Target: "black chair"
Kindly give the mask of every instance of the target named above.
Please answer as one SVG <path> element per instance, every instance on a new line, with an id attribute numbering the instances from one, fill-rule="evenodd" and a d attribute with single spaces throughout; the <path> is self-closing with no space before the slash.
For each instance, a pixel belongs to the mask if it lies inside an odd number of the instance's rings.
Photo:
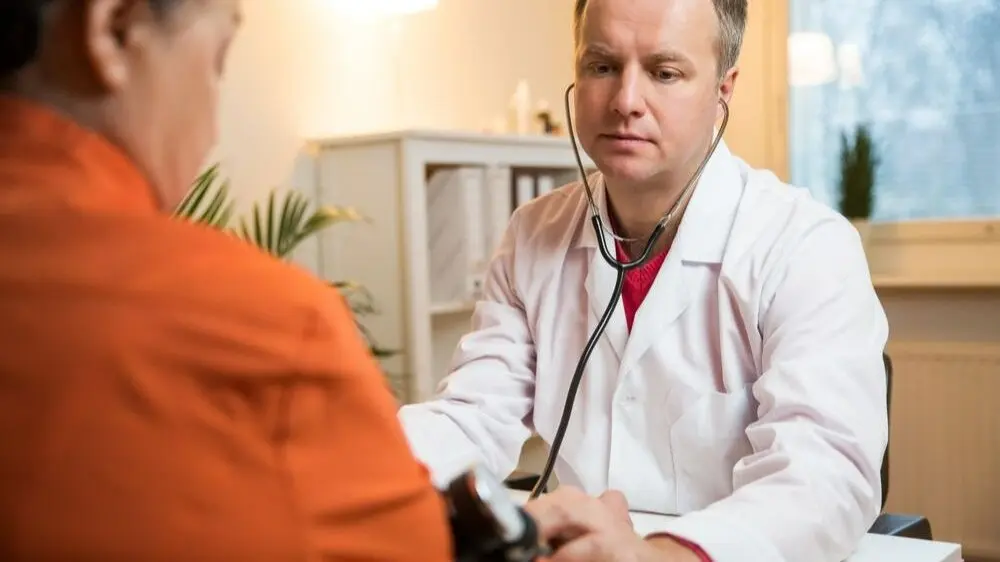
<path id="1" fill-rule="evenodd" d="M 913 515 L 883 513 L 889 490 L 889 451 L 887 446 L 881 467 L 881 479 L 882 495 L 881 504 L 883 511 L 868 532 L 875 534 L 896 536 L 928 540 L 932 540 L 932 532 L 929 520 L 923 516 Z M 524 474 L 517 474 L 506 480 L 506 485 L 511 489 L 530 492 L 539 480 L 540 475 Z M 887 380 L 887 411 L 891 412 L 891 402 L 893 369 L 891 359 L 887 353 L 883 353 L 883 359 Z"/>
<path id="2" fill-rule="evenodd" d="M 887 445 L 881 468 L 882 504 L 883 513 L 879 515 L 869 532 L 874 534 L 898 536 L 919 539 L 932 540 L 932 532 L 929 520 L 923 516 L 885 513 L 884 510 L 889 490 L 889 449 Z M 887 380 L 887 410 L 891 415 L 891 404 L 893 369 L 891 358 L 887 353 L 883 353 L 883 359 Z"/>

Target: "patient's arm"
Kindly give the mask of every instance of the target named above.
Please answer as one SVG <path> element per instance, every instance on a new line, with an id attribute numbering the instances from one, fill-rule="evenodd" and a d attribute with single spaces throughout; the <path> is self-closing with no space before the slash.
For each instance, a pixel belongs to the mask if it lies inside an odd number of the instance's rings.
<path id="1" fill-rule="evenodd" d="M 308 530 L 308 543 L 320 560 L 451 561 L 451 538 L 444 506 L 425 469 L 412 455 L 396 417 L 396 404 L 375 362 L 364 345 L 346 308 L 338 305 L 319 317 L 313 333 L 307 335 L 301 376 L 283 392 L 286 429 L 281 450 L 294 496 Z"/>

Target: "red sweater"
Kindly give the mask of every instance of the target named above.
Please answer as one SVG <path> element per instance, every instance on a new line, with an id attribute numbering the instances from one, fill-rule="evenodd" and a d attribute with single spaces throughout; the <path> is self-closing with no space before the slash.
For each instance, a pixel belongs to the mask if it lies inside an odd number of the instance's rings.
<path id="1" fill-rule="evenodd" d="M 635 315 L 639 307 L 648 293 L 654 280 L 667 256 L 668 251 L 662 251 L 641 266 L 627 272 L 623 285 L 622 296 L 622 301 L 629 331 L 631 331 Z M 690 549 L 699 557 L 702 562 L 714 562 L 701 547 L 683 539 L 669 535 L 671 539 Z M 622 262 L 626 262 L 631 259 L 627 254 L 620 242 L 616 242 L 617 259 Z"/>
<path id="2" fill-rule="evenodd" d="M 645 264 L 626 273 L 622 291 L 622 301 L 629 331 L 631 331 L 636 312 L 647 294 L 666 257 L 667 252 L 663 251 L 649 259 Z M 621 262 L 626 262 L 631 260 L 621 243 L 616 241 L 616 247 L 617 259 Z"/>

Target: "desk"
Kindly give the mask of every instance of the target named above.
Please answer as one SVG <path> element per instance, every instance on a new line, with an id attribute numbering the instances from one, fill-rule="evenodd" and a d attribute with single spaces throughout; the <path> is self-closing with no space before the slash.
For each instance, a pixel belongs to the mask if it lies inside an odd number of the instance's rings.
<path id="1" fill-rule="evenodd" d="M 960 545 L 936 541 L 930 541 L 881 535 L 867 534 L 862 540 L 857 550 L 846 562 L 962 562 Z M 634 526 L 639 534 L 644 535 L 659 528 L 658 522 L 669 520 L 670 516 L 658 515 L 646 513 L 631 513 Z M 511 490 L 512 497 L 519 503 L 523 504 L 528 498 L 528 492 Z"/>

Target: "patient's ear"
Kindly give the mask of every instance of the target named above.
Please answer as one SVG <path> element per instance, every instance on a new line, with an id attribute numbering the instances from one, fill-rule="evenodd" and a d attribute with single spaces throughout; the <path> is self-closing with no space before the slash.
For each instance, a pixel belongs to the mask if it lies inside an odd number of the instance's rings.
<path id="1" fill-rule="evenodd" d="M 84 22 L 82 30 L 84 49 L 97 82 L 106 90 L 117 91 L 122 89 L 135 77 L 138 63 L 144 60 L 158 38 L 164 33 L 163 24 L 154 12 L 149 0 L 84 0 L 70 3 L 78 5 L 84 12 L 78 20 Z"/>

